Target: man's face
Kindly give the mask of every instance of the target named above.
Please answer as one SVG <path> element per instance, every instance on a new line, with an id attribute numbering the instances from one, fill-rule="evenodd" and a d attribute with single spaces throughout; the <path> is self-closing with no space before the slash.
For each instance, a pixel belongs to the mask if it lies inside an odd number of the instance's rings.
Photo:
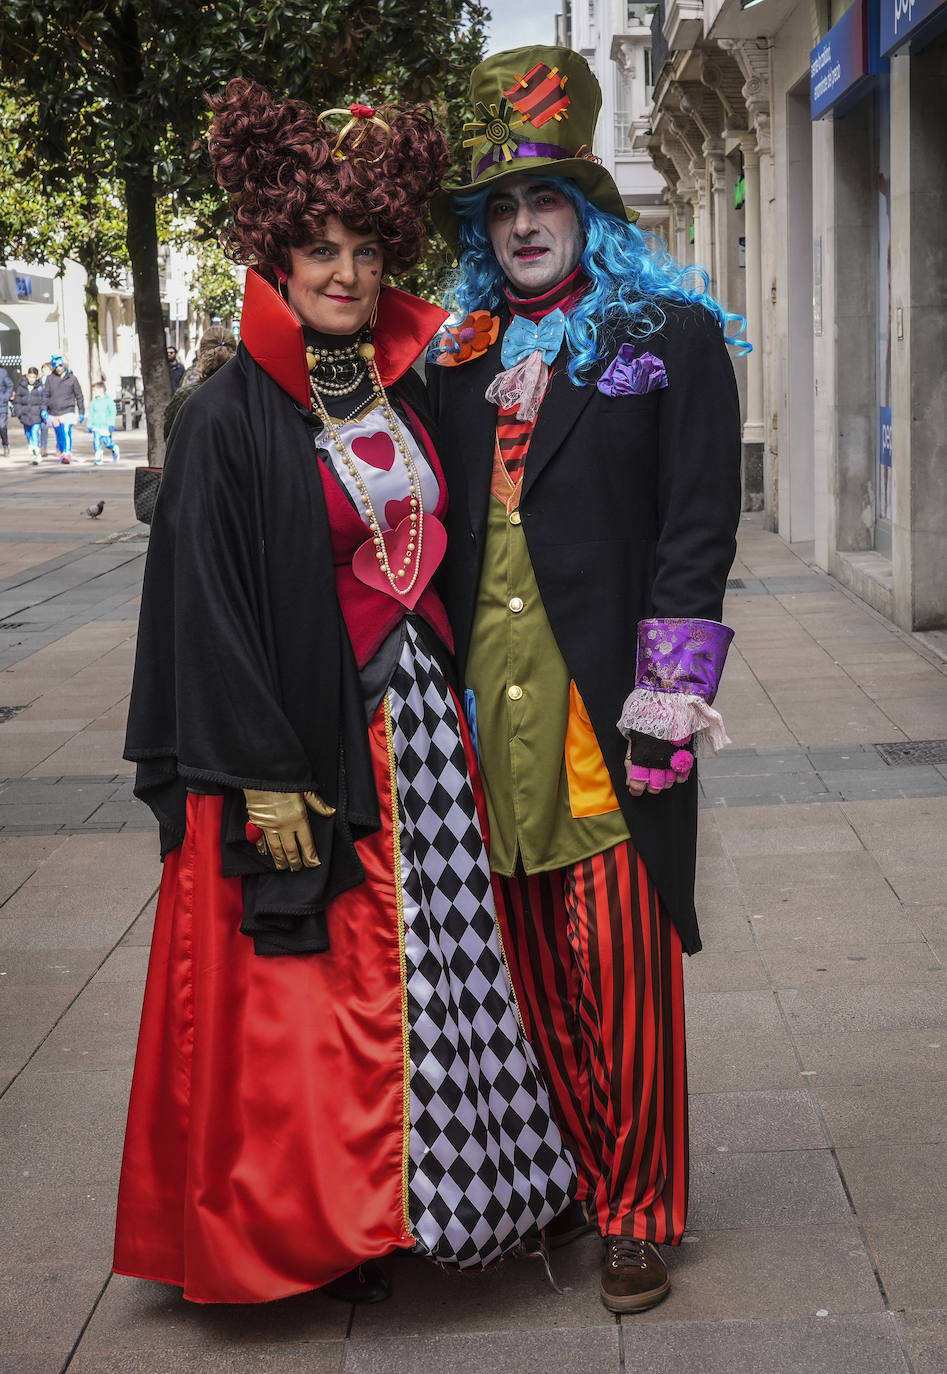
<path id="1" fill-rule="evenodd" d="M 169 362 L 174 362 L 176 359 L 176 349 L 173 347 L 168 347 L 167 354 Z"/>
<path id="2" fill-rule="evenodd" d="M 525 296 L 541 294 L 569 275 L 578 264 L 584 245 L 584 236 L 575 208 L 554 182 L 544 181 L 524 174 L 505 179 L 489 199 L 487 205 L 487 229 L 495 256 L 514 290 Z"/>

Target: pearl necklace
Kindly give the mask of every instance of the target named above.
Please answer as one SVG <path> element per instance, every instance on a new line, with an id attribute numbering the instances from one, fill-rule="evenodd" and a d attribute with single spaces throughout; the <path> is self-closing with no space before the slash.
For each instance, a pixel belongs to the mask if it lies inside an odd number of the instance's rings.
<path id="1" fill-rule="evenodd" d="M 390 434 L 400 451 L 408 478 L 410 519 L 409 540 L 401 568 L 393 574 L 380 525 L 368 489 L 352 455 L 346 447 L 318 392 L 313 388 L 312 395 L 320 416 L 358 492 L 363 505 L 380 566 L 395 595 L 406 596 L 413 588 L 419 576 L 423 534 L 423 507 L 420 477 L 400 425 L 392 409 L 380 378 L 377 366 L 373 357 L 367 360 L 376 393 L 382 404 Z M 416 551 L 413 572 L 409 580 L 404 582 Z"/>
<path id="2" fill-rule="evenodd" d="M 365 375 L 366 360 L 358 343 L 340 348 L 319 348 L 307 346 L 306 353 L 312 387 L 331 397 L 343 397 L 355 391 L 361 383 Z"/>

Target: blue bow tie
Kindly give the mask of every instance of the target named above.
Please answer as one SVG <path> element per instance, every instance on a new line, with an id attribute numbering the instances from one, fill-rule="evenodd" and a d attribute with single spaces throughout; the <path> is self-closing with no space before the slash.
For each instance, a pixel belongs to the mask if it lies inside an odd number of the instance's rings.
<path id="1" fill-rule="evenodd" d="M 565 329 L 565 317 L 561 309 L 556 309 L 537 322 L 520 315 L 514 316 L 504 335 L 501 350 L 501 360 L 505 369 L 509 369 L 538 349 L 542 354 L 543 360 L 547 365 L 553 362 L 561 348 Z"/>

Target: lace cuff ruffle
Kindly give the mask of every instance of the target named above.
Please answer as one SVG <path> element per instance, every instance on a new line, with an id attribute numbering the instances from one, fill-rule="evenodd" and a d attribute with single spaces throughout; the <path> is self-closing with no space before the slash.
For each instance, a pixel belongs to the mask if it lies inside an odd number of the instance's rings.
<path id="1" fill-rule="evenodd" d="M 655 738 L 674 741 L 690 737 L 693 753 L 699 758 L 714 754 L 730 743 L 722 718 L 702 697 L 689 693 L 674 693 L 646 688 L 635 688 L 625 702 L 617 728 L 628 738 L 636 731 L 650 735 Z"/>
<path id="2" fill-rule="evenodd" d="M 697 757 L 716 752 L 730 742 L 720 715 L 712 707 L 734 631 L 713 620 L 682 618 L 650 618 L 639 622 L 636 685 L 624 705 L 618 728 L 626 737 L 636 730 L 660 739 L 673 740 L 693 736 L 692 746 Z"/>

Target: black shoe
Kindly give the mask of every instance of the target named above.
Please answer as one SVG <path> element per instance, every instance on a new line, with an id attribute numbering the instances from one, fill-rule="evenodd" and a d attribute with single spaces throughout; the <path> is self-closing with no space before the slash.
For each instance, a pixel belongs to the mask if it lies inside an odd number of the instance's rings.
<path id="1" fill-rule="evenodd" d="M 369 1260 L 322 1287 L 321 1292 L 339 1301 L 361 1305 L 368 1305 L 382 1302 L 389 1298 L 391 1291 L 390 1281 L 379 1263 L 373 1260 Z"/>
<path id="2" fill-rule="evenodd" d="M 545 1231 L 547 1242 L 550 1250 L 561 1248 L 583 1235 L 597 1231 L 596 1224 L 591 1220 L 586 1204 L 574 1199 L 569 1206 L 548 1224 Z"/>

